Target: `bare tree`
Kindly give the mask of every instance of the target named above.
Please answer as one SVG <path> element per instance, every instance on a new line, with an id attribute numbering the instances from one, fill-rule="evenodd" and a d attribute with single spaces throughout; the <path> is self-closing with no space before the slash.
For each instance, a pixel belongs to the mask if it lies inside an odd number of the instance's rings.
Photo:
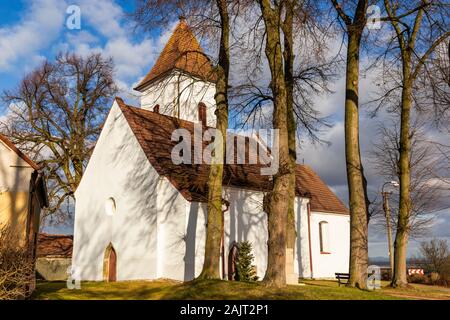
<path id="1" fill-rule="evenodd" d="M 295 171 L 298 142 L 297 137 L 306 136 L 314 142 L 322 142 L 319 136 L 321 127 L 329 127 L 328 119 L 321 117 L 319 112 L 315 109 L 313 97 L 329 92 L 328 83 L 333 77 L 338 60 L 326 57 L 327 50 L 326 39 L 332 35 L 328 24 L 320 18 L 322 11 L 321 4 L 316 1 L 289 1 L 285 0 L 273 4 L 280 7 L 280 36 L 282 40 L 282 54 L 286 87 L 289 153 L 292 170 L 290 176 L 288 220 L 286 235 L 286 243 L 289 254 L 294 258 L 294 249 L 296 238 L 294 206 L 295 194 Z M 231 93 L 231 103 L 238 126 L 247 127 L 254 129 L 258 127 L 271 127 L 275 96 L 270 85 L 271 78 L 266 79 L 266 61 L 261 57 L 266 45 L 264 42 L 267 30 L 262 26 L 264 19 L 252 0 L 248 2 L 238 19 L 243 30 L 238 33 L 234 53 L 244 61 L 240 63 L 239 79 L 235 79 Z M 288 274 L 292 274 L 294 270 L 286 270 Z"/>
<path id="2" fill-rule="evenodd" d="M 446 240 L 433 239 L 427 242 L 421 242 L 420 247 L 420 253 L 423 259 L 425 264 L 430 272 L 436 272 L 442 275 L 442 274 L 446 273 L 450 257 L 450 250 L 448 244 Z"/>
<path id="3" fill-rule="evenodd" d="M 12 233 L 8 227 L 9 226 L 3 226 L 0 230 L 0 300 L 8 300 L 23 299 L 29 296 L 30 290 L 33 286 L 34 278 L 34 262 L 31 258 L 30 253 L 27 248 L 19 245 L 20 241 L 18 241 L 17 235 Z"/>
<path id="4" fill-rule="evenodd" d="M 21 149 L 34 158 L 39 164 L 45 168 L 49 186 L 49 197 L 50 205 L 43 218 L 50 215 L 62 219 L 67 216 L 63 205 L 71 199 L 80 181 L 89 158 L 99 134 L 111 100 L 117 91 L 113 78 L 113 63 L 111 59 L 105 59 L 99 54 L 92 54 L 85 58 L 74 54 L 59 54 L 54 62 L 46 61 L 23 79 L 17 89 L 3 93 L 3 101 L 9 105 L 6 120 L 0 123 L 0 131 Z"/>
<path id="5" fill-rule="evenodd" d="M 328 126 L 326 121 L 319 118 L 317 113 L 308 100 L 308 92 L 311 91 L 318 95 L 320 90 L 328 92 L 327 82 L 331 76 L 328 72 L 334 68 L 332 63 L 300 68 L 295 71 L 295 43 L 294 30 L 304 34 L 306 29 L 313 41 L 306 45 L 316 53 L 316 57 L 320 62 L 320 56 L 323 54 L 319 48 L 324 48 L 317 43 L 316 33 L 320 33 L 326 36 L 330 35 L 316 19 L 312 18 L 314 12 L 320 12 L 317 2 L 305 0 L 301 1 L 286 0 L 282 2 L 284 14 L 281 23 L 283 42 L 284 75 L 286 86 L 287 122 L 289 153 L 291 169 L 290 177 L 289 198 L 286 238 L 286 246 L 293 261 L 295 256 L 294 251 L 296 239 L 295 214 L 294 208 L 296 187 L 297 138 L 299 127 L 304 129 L 313 140 L 318 139 L 316 135 L 318 129 L 316 124 Z M 304 56 L 298 56 L 301 64 L 306 60 Z M 319 82 L 312 82 L 313 78 L 319 79 Z M 314 32 L 310 29 L 320 29 Z M 294 270 L 287 270 L 290 274 Z"/>
<path id="6" fill-rule="evenodd" d="M 217 77 L 215 98 L 216 102 L 216 129 L 221 133 L 222 141 L 215 144 L 214 156 L 209 175 L 208 184 L 208 216 L 207 221 L 208 225 L 206 237 L 205 250 L 205 256 L 203 268 L 200 278 L 221 278 L 219 271 L 221 244 L 224 240 L 222 235 L 224 226 L 223 225 L 224 221 L 222 207 L 224 203 L 222 196 L 223 171 L 227 132 L 228 126 L 228 93 L 229 81 L 230 59 L 230 18 L 229 16 L 228 1 L 224 0 L 216 0 L 216 4 L 220 17 L 220 32 L 221 32 L 218 63 L 216 67 L 216 71 Z"/>
<path id="7" fill-rule="evenodd" d="M 444 185 L 441 180 L 442 173 L 446 172 L 446 160 L 439 151 L 437 145 L 427 139 L 424 125 L 419 125 L 417 121 L 413 125 L 410 132 L 411 140 L 411 152 L 409 157 L 409 161 L 411 170 L 411 183 L 410 187 L 411 199 L 411 207 L 410 218 L 408 222 L 408 233 L 413 237 L 421 237 L 425 235 L 429 229 L 434 217 L 433 213 L 446 208 L 442 200 Z M 399 122 L 398 117 L 390 123 L 385 123 L 380 125 L 378 138 L 370 155 L 372 163 L 378 174 L 382 176 L 386 181 L 398 181 L 400 170 L 399 166 L 400 152 Z M 394 210 L 394 214 L 391 217 L 391 224 L 397 225 L 398 221 L 398 210 Z M 394 204 L 393 207 L 398 206 L 398 193 L 393 191 L 391 200 Z M 377 208 L 381 209 L 381 204 L 377 203 Z M 383 226 L 386 221 L 382 218 Z"/>
<path id="8" fill-rule="evenodd" d="M 420 100 L 415 98 L 419 96 L 420 88 L 415 87 L 417 79 L 422 75 L 428 60 L 434 55 L 437 48 L 450 37 L 448 27 L 449 7 L 444 2 L 420 0 L 416 1 L 396 1 L 384 0 L 385 7 L 387 14 L 387 19 L 390 23 L 394 32 L 393 41 L 388 41 L 390 54 L 386 56 L 393 60 L 392 65 L 396 66 L 395 70 L 401 70 L 397 75 L 396 86 L 390 88 L 386 96 L 390 97 L 400 91 L 399 104 L 396 104 L 400 110 L 400 152 L 399 165 L 400 187 L 399 213 L 395 243 L 394 266 L 394 274 L 391 285 L 395 287 L 407 285 L 406 268 L 406 257 L 409 232 L 409 222 L 411 211 L 411 170 L 410 166 L 411 140 L 410 132 L 412 112 L 413 107 L 420 111 Z M 394 42 L 398 45 L 393 46 Z"/>
<path id="9" fill-rule="evenodd" d="M 289 154 L 287 87 L 285 75 L 283 56 L 283 51 L 281 46 L 282 40 L 282 14 L 283 6 L 276 2 L 273 4 L 268 0 L 258 0 L 266 30 L 265 39 L 265 53 L 268 61 L 271 74 L 270 88 L 273 95 L 273 128 L 277 130 L 278 134 L 278 155 L 279 168 L 277 173 L 273 177 L 273 189 L 265 198 L 265 208 L 268 215 L 268 263 L 266 273 L 263 280 L 267 285 L 279 287 L 286 285 L 286 235 L 288 218 L 289 200 L 291 196 L 290 188 L 292 190 L 291 177 L 294 172 Z"/>
<path id="10" fill-rule="evenodd" d="M 302 1 L 284 1 L 278 2 L 283 8 L 282 23 L 283 59 L 286 60 L 285 71 L 288 88 L 289 103 L 293 120 L 291 126 L 297 134 L 297 138 L 301 137 L 308 137 L 314 142 L 325 142 L 320 139 L 321 130 L 331 126 L 328 118 L 322 116 L 314 104 L 315 97 L 325 93 L 330 93 L 329 83 L 337 77 L 336 71 L 341 60 L 339 56 L 328 57 L 330 47 L 326 44 L 335 36 L 335 30 L 331 28 L 321 1 L 304 0 Z M 265 46 L 264 42 L 266 33 L 260 12 L 255 5 L 255 1 L 247 1 L 246 6 L 241 5 L 240 15 L 236 17 L 236 23 L 240 30 L 234 33 L 235 42 L 232 51 L 239 59 L 233 79 L 230 97 L 234 119 L 238 127 L 256 128 L 261 127 L 270 127 L 272 118 L 273 95 L 269 86 L 271 78 L 267 78 L 268 66 L 263 56 Z"/>
<path id="11" fill-rule="evenodd" d="M 349 193 L 350 217 L 350 278 L 347 285 L 353 287 L 366 288 L 368 260 L 368 242 L 369 202 L 367 194 L 367 184 L 361 159 L 359 135 L 359 67 L 362 36 L 367 22 L 366 12 L 369 4 L 369 0 L 345 1 L 341 5 L 338 0 L 331 0 L 347 35 L 346 91 L 345 104 L 345 140 L 347 177 Z"/>

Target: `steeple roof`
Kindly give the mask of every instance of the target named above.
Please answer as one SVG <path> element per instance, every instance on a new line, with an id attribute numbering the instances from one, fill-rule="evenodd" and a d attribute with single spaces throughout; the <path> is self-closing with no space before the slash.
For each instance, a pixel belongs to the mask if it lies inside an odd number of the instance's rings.
<path id="1" fill-rule="evenodd" d="M 216 79 L 211 62 L 205 54 L 198 41 L 184 19 L 180 19 L 180 21 L 157 60 L 155 64 L 148 74 L 144 78 L 134 89 L 140 91 L 146 86 L 168 72 L 176 69 L 200 78 L 204 80 L 214 82 Z"/>

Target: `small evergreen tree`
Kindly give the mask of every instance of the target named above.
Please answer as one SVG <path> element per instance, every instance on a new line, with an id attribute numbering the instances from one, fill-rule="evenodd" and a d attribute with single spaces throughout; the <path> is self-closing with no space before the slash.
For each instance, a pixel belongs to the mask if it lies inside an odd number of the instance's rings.
<path id="1" fill-rule="evenodd" d="M 236 280 L 241 281 L 256 281 L 259 279 L 256 275 L 256 270 L 252 263 L 254 259 L 252 252 L 252 244 L 248 241 L 244 241 L 239 244 L 239 251 L 236 263 L 236 267 L 237 271 Z"/>

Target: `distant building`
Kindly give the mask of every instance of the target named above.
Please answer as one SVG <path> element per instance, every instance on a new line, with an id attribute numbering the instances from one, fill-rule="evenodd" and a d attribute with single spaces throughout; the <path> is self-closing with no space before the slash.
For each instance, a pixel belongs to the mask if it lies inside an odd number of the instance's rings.
<path id="1" fill-rule="evenodd" d="M 38 238 L 36 270 L 37 274 L 40 278 L 51 281 L 62 280 L 66 280 L 68 276 L 68 268 L 70 267 L 71 263 L 73 240 L 73 235 L 59 235 L 42 233 L 37 236 Z"/>

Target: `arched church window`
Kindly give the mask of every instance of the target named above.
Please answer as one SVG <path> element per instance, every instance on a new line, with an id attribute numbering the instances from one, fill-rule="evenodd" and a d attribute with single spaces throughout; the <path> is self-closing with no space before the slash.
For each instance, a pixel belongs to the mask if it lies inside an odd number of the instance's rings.
<path id="1" fill-rule="evenodd" d="M 207 120 L 206 105 L 204 103 L 200 102 L 198 105 L 198 112 L 199 120 L 202 124 L 202 125 L 206 126 L 207 122 Z"/>
<path id="2" fill-rule="evenodd" d="M 112 198 L 108 198 L 105 203 L 105 211 L 106 215 L 111 216 L 116 212 L 116 204 L 114 198 L 110 197 Z"/>
<path id="3" fill-rule="evenodd" d="M 320 247 L 320 251 L 323 255 L 324 254 L 330 253 L 329 234 L 329 223 L 325 221 L 321 221 L 319 224 L 319 231 Z"/>

